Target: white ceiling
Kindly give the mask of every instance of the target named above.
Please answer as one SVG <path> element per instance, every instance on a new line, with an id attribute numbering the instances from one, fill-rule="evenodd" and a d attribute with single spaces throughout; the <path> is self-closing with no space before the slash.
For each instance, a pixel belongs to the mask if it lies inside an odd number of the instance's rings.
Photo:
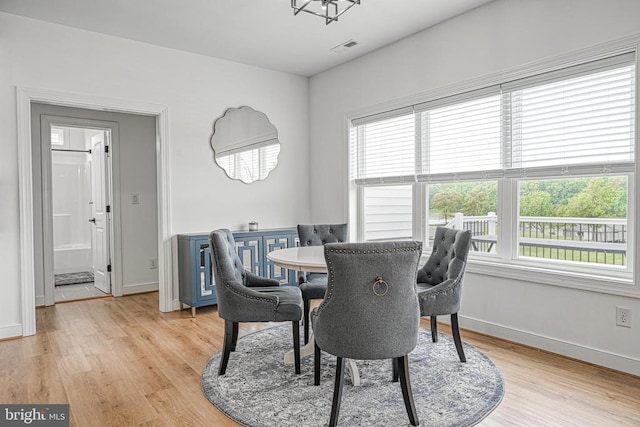
<path id="1" fill-rule="evenodd" d="M 305 13 L 294 16 L 290 0 L 16 0 L 0 0 L 0 11 L 171 48 L 305 76 L 310 76 L 391 43 L 491 1 L 487 0 L 363 0 L 340 17 L 339 21 L 326 25 L 322 18 Z M 340 53 L 334 53 L 329 49 L 350 40 L 358 41 L 358 45 Z"/>

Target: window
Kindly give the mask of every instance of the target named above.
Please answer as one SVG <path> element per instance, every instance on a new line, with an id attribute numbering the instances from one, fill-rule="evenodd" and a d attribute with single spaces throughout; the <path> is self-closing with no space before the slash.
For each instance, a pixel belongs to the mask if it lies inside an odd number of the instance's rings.
<path id="1" fill-rule="evenodd" d="M 476 238 L 472 243 L 471 250 L 486 253 L 495 253 L 497 249 L 498 234 L 497 219 L 497 181 L 488 181 L 463 182 L 461 183 L 442 183 L 429 185 L 428 190 L 429 198 L 427 223 L 429 227 L 429 241 L 428 246 L 432 247 L 435 227 L 440 226 L 451 227 L 459 229 L 468 229 Z"/>
<path id="2" fill-rule="evenodd" d="M 633 215 L 632 185 L 635 180 L 635 53 L 628 53 L 525 78 L 353 120 L 350 134 L 351 178 L 357 202 L 357 233 L 360 240 L 412 238 L 424 241 L 429 248 L 435 227 L 440 225 L 468 229 L 472 235 L 472 252 L 486 261 L 537 266 L 551 269 L 602 274 L 602 267 L 628 278 L 632 274 L 629 246 L 633 229 L 627 222 Z"/>
<path id="3" fill-rule="evenodd" d="M 61 127 L 51 126 L 51 146 L 68 146 L 67 138 L 65 138 L 65 134 L 69 131 Z"/>
<path id="4" fill-rule="evenodd" d="M 627 224 L 628 185 L 626 176 L 605 176 L 597 177 L 569 178 L 519 181 L 519 209 L 518 224 L 519 256 L 525 258 L 542 258 L 552 262 L 563 261 L 578 263 L 604 264 L 615 266 L 626 266 L 627 262 L 626 258 L 628 237 Z"/>
<path id="5" fill-rule="evenodd" d="M 363 212 L 364 240 L 370 241 L 377 240 L 400 239 L 411 239 L 413 234 L 412 227 L 412 185 L 396 185 L 394 186 L 369 186 L 363 188 Z"/>
<path id="6" fill-rule="evenodd" d="M 491 169 L 499 169 L 501 164 L 501 144 L 500 95 L 491 96 L 424 111 L 420 115 L 422 123 L 422 146 L 426 148 L 425 155 L 422 160 L 422 171 L 430 174 L 473 171 Z"/>

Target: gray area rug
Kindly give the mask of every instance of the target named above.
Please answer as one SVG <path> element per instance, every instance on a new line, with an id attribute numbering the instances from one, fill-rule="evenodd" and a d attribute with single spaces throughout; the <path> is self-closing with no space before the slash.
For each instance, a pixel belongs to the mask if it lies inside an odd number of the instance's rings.
<path id="1" fill-rule="evenodd" d="M 55 274 L 55 286 L 77 284 L 94 282 L 94 276 L 92 272 L 86 271 L 84 272 L 71 273 L 61 274 Z"/>
<path id="2" fill-rule="evenodd" d="M 284 325 L 252 333 L 238 339 L 236 351 L 231 353 L 225 376 L 216 375 L 222 351 L 217 352 L 207 363 L 202 376 L 203 394 L 219 409 L 237 422 L 246 426 L 270 426 L 287 427 L 327 425 L 330 417 L 335 373 L 335 357 L 323 352 L 321 364 L 321 386 L 313 386 L 313 356 L 302 358 L 302 375 L 295 375 L 293 366 L 283 364 L 283 354 L 292 348 L 291 326 Z M 478 423 L 497 407 L 504 395 L 504 385 L 499 370 L 485 355 L 470 345 L 464 344 L 467 363 L 460 363 L 452 338 L 448 335 L 439 334 L 439 343 L 431 342 L 430 331 L 422 329 L 420 333 L 417 347 L 409 356 L 410 377 L 420 426 L 470 426 Z M 338 424 L 344 426 L 410 426 L 399 384 L 391 382 L 391 360 L 377 361 L 357 361 L 362 386 L 354 388 L 346 376 Z"/>

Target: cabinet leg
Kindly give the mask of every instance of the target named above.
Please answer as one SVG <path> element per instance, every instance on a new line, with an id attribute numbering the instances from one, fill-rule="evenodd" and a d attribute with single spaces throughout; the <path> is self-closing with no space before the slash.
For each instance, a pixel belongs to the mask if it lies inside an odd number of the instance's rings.
<path id="1" fill-rule="evenodd" d="M 193 306 L 191 308 L 191 314 L 194 319 L 196 316 L 196 308 L 197 307 Z"/>

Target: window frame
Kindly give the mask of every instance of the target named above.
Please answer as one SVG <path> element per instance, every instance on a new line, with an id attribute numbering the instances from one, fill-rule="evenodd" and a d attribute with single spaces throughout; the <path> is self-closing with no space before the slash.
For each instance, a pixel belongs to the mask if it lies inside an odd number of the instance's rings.
<path id="1" fill-rule="evenodd" d="M 640 286 L 636 280 L 639 275 L 637 230 L 639 229 L 638 216 L 640 200 L 634 195 L 640 177 L 638 156 L 640 152 L 638 127 L 640 112 L 638 106 L 640 73 L 638 69 L 638 42 L 615 49 L 588 49 L 582 52 L 512 70 L 508 73 L 502 73 L 445 88 L 405 100 L 404 104 L 411 103 L 421 106 L 449 97 L 464 97 L 466 93 L 477 90 L 489 91 L 501 82 L 526 81 L 535 81 L 538 75 L 554 72 L 558 75 L 570 75 L 570 69 L 586 68 L 589 62 L 606 60 L 622 55 L 634 55 L 632 63 L 635 67 L 634 160 L 633 169 L 603 171 L 603 176 L 626 176 L 628 197 L 627 204 L 627 262 L 625 267 L 607 267 L 603 269 L 604 264 L 594 264 L 563 262 L 551 267 L 537 260 L 520 257 L 518 248 L 519 206 L 519 182 L 528 177 L 516 175 L 490 176 L 486 179 L 497 179 L 498 187 L 497 202 L 498 228 L 501 238 L 495 254 L 470 253 L 467 272 L 525 281 L 533 281 L 545 284 L 640 298 Z M 432 249 L 428 245 L 428 204 L 427 182 L 419 181 L 417 174 L 413 183 L 413 238 L 425 242 L 423 257 L 427 257 Z M 349 218 L 355 223 L 356 239 L 363 240 L 363 187 L 371 185 L 383 185 L 388 183 L 356 182 L 347 170 Z M 379 114 L 388 116 L 397 111 L 406 110 L 402 100 L 397 100 L 385 106 L 377 105 L 378 112 L 370 110 L 353 112 L 345 116 L 347 149 L 349 156 L 353 154 L 350 141 L 351 125 L 362 117 L 367 118 Z M 541 168 L 533 174 L 536 179 L 550 179 L 562 177 L 555 173 L 551 173 L 552 168 Z M 443 177 L 437 182 L 457 182 L 469 180 L 464 174 L 452 174 L 454 179 Z M 575 177 L 592 175 L 588 173 L 579 173 Z M 422 98 L 422 103 L 416 102 L 416 98 Z M 353 166 L 353 158 L 347 164 Z M 400 184 L 396 181 L 387 184 Z"/>

